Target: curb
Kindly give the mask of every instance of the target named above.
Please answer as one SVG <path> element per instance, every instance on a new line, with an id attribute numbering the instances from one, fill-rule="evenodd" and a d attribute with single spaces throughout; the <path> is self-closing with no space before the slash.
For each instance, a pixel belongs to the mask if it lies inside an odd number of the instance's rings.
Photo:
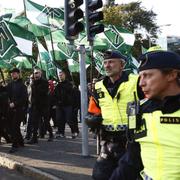
<path id="1" fill-rule="evenodd" d="M 0 153 L 0 166 L 1 166 L 11 169 L 15 170 L 23 174 L 24 175 L 31 177 L 35 178 L 33 179 L 42 180 L 63 180 L 57 177 L 42 171 L 42 170 L 37 169 L 33 167 L 30 167 L 20 162 L 18 162 L 14 160 L 7 156 L 9 155 L 5 153 Z"/>

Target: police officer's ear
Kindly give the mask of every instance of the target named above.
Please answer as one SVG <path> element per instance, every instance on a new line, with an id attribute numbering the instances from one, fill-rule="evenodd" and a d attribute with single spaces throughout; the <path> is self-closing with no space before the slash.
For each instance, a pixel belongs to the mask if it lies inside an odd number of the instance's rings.
<path id="1" fill-rule="evenodd" d="M 180 71 L 178 71 L 177 77 L 177 81 L 179 87 L 180 85 Z"/>
<path id="2" fill-rule="evenodd" d="M 174 70 L 176 69 L 173 70 L 169 73 L 167 75 L 167 81 L 169 82 L 179 79 L 178 76 L 179 73 L 178 70 Z"/>

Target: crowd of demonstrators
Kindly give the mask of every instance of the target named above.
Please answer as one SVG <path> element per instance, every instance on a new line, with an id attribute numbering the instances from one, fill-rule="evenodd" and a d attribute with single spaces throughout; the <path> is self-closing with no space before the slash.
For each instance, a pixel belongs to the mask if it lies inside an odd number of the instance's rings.
<path id="1" fill-rule="evenodd" d="M 86 118 L 87 124 L 93 129 L 99 129 L 100 139 L 100 145 L 101 147 L 99 157 L 98 157 L 93 169 L 93 173 L 92 177 L 96 180 L 108 180 L 112 176 L 114 169 L 118 166 L 118 162 L 121 157 L 125 154 L 127 145 L 126 132 L 128 121 L 126 113 L 126 107 L 128 102 L 134 100 L 134 93 L 141 98 L 143 98 L 143 93 L 138 85 L 138 76 L 132 74 L 128 75 L 123 71 L 127 58 L 117 51 L 106 51 L 104 54 L 104 59 L 103 63 L 107 76 L 103 79 L 97 82 L 93 91 L 92 96 L 89 103 L 88 114 Z M 131 178 L 129 179 L 136 179 L 138 173 L 141 168 L 141 162 L 136 162 L 139 163 L 139 168 L 133 168 L 130 174 Z"/>
<path id="2" fill-rule="evenodd" d="M 33 73 L 30 75 L 29 80 L 24 83 L 21 78 L 21 74 L 19 68 L 13 68 L 10 73 L 12 80 L 11 82 L 5 85 L 2 81 L 0 84 L 0 124 L 1 122 L 0 131 L 0 138 L 3 137 L 7 143 L 12 143 L 12 146 L 9 152 L 12 153 L 16 152 L 20 147 L 24 147 L 24 143 L 33 144 L 38 143 L 38 138 L 44 138 L 48 131 L 49 136 L 48 141 L 53 141 L 54 137 L 53 132 L 53 128 L 50 122 L 52 120 L 54 128 L 58 128 L 57 138 L 65 136 L 58 136 L 60 135 L 64 135 L 65 128 L 65 124 L 68 123 L 71 128 L 72 138 L 76 138 L 79 134 L 78 121 L 77 117 L 78 115 L 78 111 L 80 108 L 80 92 L 71 82 L 66 79 L 66 75 L 63 71 L 59 73 L 59 81 L 57 84 L 55 81 L 49 80 L 49 81 L 44 78 L 40 69 L 34 69 Z M 26 133 L 25 137 L 22 136 L 20 127 L 22 122 L 25 124 L 26 130 L 25 128 Z"/>
<path id="3" fill-rule="evenodd" d="M 77 118 L 74 122 L 73 116 L 77 115 L 77 109 L 79 105 L 79 103 L 77 103 L 79 95 L 78 96 L 77 89 L 74 88 L 72 83 L 66 78 L 66 74 L 64 71 L 60 71 L 58 72 L 59 80 L 60 80 L 55 88 L 54 95 L 56 103 L 56 122 L 58 127 L 58 131 L 56 133 L 58 138 L 59 137 L 65 137 L 65 127 L 66 123 L 68 124 L 71 130 L 72 136 L 72 138 L 76 138 L 76 136 L 78 136 L 79 131 L 77 128 Z"/>

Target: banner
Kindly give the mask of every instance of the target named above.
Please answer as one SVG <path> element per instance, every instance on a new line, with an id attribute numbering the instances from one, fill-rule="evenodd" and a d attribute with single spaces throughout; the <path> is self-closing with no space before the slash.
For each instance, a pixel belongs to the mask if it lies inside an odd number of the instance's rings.
<path id="1" fill-rule="evenodd" d="M 36 24 L 42 26 L 50 27 L 52 28 L 63 29 L 64 23 L 64 13 L 62 9 L 60 8 L 52 8 L 47 6 L 43 6 L 38 4 L 34 2 L 29 0 L 25 0 L 25 5 L 26 15 L 29 20 L 34 24 Z"/>

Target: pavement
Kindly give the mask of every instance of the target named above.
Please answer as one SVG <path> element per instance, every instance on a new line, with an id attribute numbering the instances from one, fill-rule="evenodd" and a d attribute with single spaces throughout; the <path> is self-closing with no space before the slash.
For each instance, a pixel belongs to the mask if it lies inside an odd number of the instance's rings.
<path id="1" fill-rule="evenodd" d="M 21 148 L 16 152 L 12 154 L 7 153 L 11 149 L 11 144 L 1 143 L 0 148 L 0 165 L 12 169 L 14 169 L 20 172 L 24 175 L 28 176 L 35 180 L 77 180 L 92 180 L 91 176 L 92 172 L 92 169 L 97 157 L 96 152 L 96 141 L 93 137 L 93 135 L 89 134 L 88 142 L 88 146 L 89 156 L 82 156 L 82 139 L 81 132 L 76 139 L 72 139 L 71 136 L 70 130 L 67 126 L 66 131 L 66 137 L 64 138 L 55 139 L 51 142 L 47 142 L 48 135 L 44 138 L 39 140 L 38 144 L 28 145 L 30 144 L 25 144 L 25 147 Z M 80 133 L 81 131 L 81 124 L 80 126 Z M 22 126 L 22 131 L 24 131 L 23 128 Z"/>

